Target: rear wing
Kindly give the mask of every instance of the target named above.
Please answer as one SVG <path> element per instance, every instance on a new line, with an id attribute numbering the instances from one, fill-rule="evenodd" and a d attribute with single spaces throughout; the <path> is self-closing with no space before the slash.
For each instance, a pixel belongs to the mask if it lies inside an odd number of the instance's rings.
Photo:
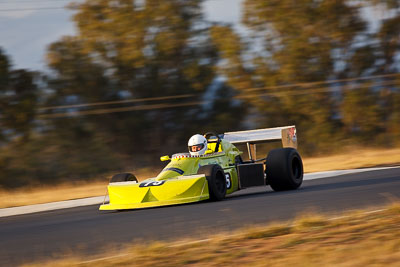
<path id="1" fill-rule="evenodd" d="M 253 155 L 256 156 L 256 144 L 270 142 L 281 141 L 283 147 L 290 147 L 297 148 L 297 139 L 296 128 L 293 124 L 293 126 L 278 127 L 274 128 L 269 128 L 253 130 L 245 131 L 229 132 L 225 133 L 223 138 L 233 144 L 242 144 L 246 143 L 248 148 L 249 154 L 249 158 L 253 161 Z"/>

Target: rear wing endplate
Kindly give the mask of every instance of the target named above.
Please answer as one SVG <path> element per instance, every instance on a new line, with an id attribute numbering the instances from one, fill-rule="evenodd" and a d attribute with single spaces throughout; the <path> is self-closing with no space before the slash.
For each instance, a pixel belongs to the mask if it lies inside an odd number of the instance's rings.
<path id="1" fill-rule="evenodd" d="M 249 151 L 249 158 L 253 161 L 253 155 L 255 159 L 256 153 L 256 144 L 263 143 L 273 142 L 277 141 L 281 141 L 283 147 L 290 147 L 297 148 L 297 139 L 296 128 L 293 124 L 293 126 L 287 126 L 281 127 L 252 130 L 245 131 L 229 132 L 225 133 L 223 138 L 233 144 L 242 144 L 246 143 Z"/>

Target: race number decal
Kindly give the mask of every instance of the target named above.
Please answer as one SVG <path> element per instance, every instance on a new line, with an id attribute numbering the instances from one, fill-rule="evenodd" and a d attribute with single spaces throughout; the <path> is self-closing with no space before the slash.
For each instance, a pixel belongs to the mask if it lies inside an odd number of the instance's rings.
<path id="1" fill-rule="evenodd" d="M 165 183 L 165 180 L 161 181 L 158 181 L 144 182 L 139 185 L 139 187 L 146 187 L 155 186 L 159 186 Z"/>
<path id="2" fill-rule="evenodd" d="M 229 173 L 225 173 L 226 182 L 227 186 L 227 189 L 230 189 L 232 185 L 231 177 Z"/>

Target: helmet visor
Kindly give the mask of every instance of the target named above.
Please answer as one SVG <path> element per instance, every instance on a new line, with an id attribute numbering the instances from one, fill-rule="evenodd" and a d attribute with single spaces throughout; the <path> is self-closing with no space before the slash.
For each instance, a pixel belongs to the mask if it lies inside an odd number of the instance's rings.
<path id="1" fill-rule="evenodd" d="M 195 144 L 197 145 L 190 146 L 188 147 L 190 152 L 198 152 L 200 151 L 204 148 L 204 144 Z"/>

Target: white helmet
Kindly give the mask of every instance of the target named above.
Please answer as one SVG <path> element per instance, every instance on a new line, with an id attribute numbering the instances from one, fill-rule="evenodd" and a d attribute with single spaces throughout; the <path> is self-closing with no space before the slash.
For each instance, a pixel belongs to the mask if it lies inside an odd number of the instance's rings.
<path id="1" fill-rule="evenodd" d="M 188 145 L 189 151 L 191 155 L 203 155 L 207 149 L 207 141 L 205 137 L 199 134 L 195 134 L 197 135 L 193 135 L 189 140 Z"/>

